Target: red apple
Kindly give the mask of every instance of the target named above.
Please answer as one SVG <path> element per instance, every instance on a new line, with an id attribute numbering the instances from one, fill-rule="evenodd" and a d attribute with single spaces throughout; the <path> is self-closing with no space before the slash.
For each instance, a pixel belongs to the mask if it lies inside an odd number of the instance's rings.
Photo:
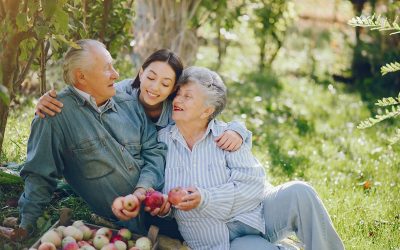
<path id="1" fill-rule="evenodd" d="M 162 193 L 157 191 L 148 191 L 146 192 L 146 196 L 144 202 L 144 203 L 146 207 L 150 207 L 151 210 L 153 210 L 156 208 L 161 208 L 162 205 L 164 201 L 164 197 Z"/>
<path id="2" fill-rule="evenodd" d="M 79 247 L 81 248 L 81 247 L 89 245 L 90 247 L 91 244 L 87 241 L 83 240 L 78 242 L 77 242 Z"/>
<path id="3" fill-rule="evenodd" d="M 152 244 L 149 238 L 145 237 L 141 237 L 136 240 L 135 246 L 142 250 L 150 250 L 152 246 Z"/>
<path id="4" fill-rule="evenodd" d="M 120 235 L 121 236 L 123 240 L 127 241 L 131 239 L 132 235 L 132 233 L 128 230 L 130 229 L 124 228 L 123 228 L 118 231 L 118 235 Z"/>
<path id="5" fill-rule="evenodd" d="M 114 244 L 112 243 L 110 243 L 106 245 L 101 248 L 101 250 L 118 250 Z"/>
<path id="6" fill-rule="evenodd" d="M 96 235 L 104 235 L 110 240 L 112 236 L 112 230 L 106 227 L 103 227 L 101 228 L 96 231 Z"/>
<path id="7" fill-rule="evenodd" d="M 41 243 L 48 242 L 55 244 L 53 245 L 57 247 L 61 246 L 61 240 L 62 240 L 59 235 L 55 230 L 49 230 L 41 237 Z"/>
<path id="8" fill-rule="evenodd" d="M 109 244 L 109 240 L 105 235 L 99 234 L 101 235 L 96 235 L 93 240 L 93 245 L 96 249 L 100 249 L 104 246 L 108 244 Z"/>
<path id="9" fill-rule="evenodd" d="M 131 212 L 136 210 L 135 209 L 140 205 L 138 198 L 134 195 L 132 194 L 126 195 L 128 196 L 123 197 L 123 206 L 126 210 Z"/>
<path id="10" fill-rule="evenodd" d="M 173 205 L 177 205 L 181 202 L 183 197 L 188 194 L 187 190 L 181 187 L 176 187 L 172 189 L 171 189 L 168 194 L 168 201 Z"/>
<path id="11" fill-rule="evenodd" d="M 63 248 L 63 250 L 79 250 L 79 247 L 77 243 L 75 242 L 70 242 L 66 244 Z"/>
<path id="12" fill-rule="evenodd" d="M 110 241 L 112 243 L 114 243 L 116 241 L 122 241 L 123 239 L 124 238 L 120 235 L 116 235 L 112 237 Z"/>
<path id="13" fill-rule="evenodd" d="M 121 241 L 117 240 L 119 241 L 115 241 L 114 244 L 117 249 L 118 250 L 126 250 L 127 248 L 127 244 L 125 242 Z"/>
<path id="14" fill-rule="evenodd" d="M 53 243 L 49 242 L 45 242 L 41 243 L 38 249 L 39 250 L 56 250 L 56 246 Z"/>

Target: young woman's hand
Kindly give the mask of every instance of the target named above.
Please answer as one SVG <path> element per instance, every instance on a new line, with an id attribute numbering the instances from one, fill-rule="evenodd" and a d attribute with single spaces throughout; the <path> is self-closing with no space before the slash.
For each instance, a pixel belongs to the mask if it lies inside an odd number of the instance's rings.
<path id="1" fill-rule="evenodd" d="M 61 102 L 56 99 L 57 94 L 55 90 L 51 90 L 47 92 L 42 96 L 39 99 L 35 109 L 35 112 L 39 117 L 44 118 L 46 114 L 52 116 L 53 116 L 57 113 L 54 112 L 60 113 L 63 106 Z"/>
<path id="2" fill-rule="evenodd" d="M 183 197 L 181 202 L 177 205 L 176 204 L 175 208 L 178 209 L 185 211 L 188 211 L 193 209 L 199 206 L 201 199 L 201 195 L 197 188 L 195 187 L 189 187 L 185 189 L 188 191 L 188 194 Z"/>
<path id="3" fill-rule="evenodd" d="M 233 151 L 231 152 L 238 150 L 241 146 L 243 142 L 243 141 L 242 137 L 236 132 L 232 130 L 227 130 L 217 138 L 216 137 L 215 141 L 217 144 L 217 146 L 224 150 L 229 151 Z"/>
<path id="4" fill-rule="evenodd" d="M 171 208 L 171 205 L 169 201 L 168 203 L 168 196 L 164 194 L 163 197 L 163 203 L 161 207 L 160 208 L 156 208 L 153 210 L 152 211 L 150 207 L 145 207 L 144 210 L 148 212 L 153 216 L 164 216 L 168 214 Z"/>

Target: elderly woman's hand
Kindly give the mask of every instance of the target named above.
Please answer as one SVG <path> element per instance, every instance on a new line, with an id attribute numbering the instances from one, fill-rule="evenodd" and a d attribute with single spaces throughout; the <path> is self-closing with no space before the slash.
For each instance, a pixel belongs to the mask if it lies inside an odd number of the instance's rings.
<path id="1" fill-rule="evenodd" d="M 227 130 L 217 138 L 216 137 L 215 141 L 220 148 L 227 151 L 235 151 L 239 149 L 243 142 L 243 140 L 241 136 L 236 132 L 231 130 Z"/>
<path id="2" fill-rule="evenodd" d="M 188 191 L 188 194 L 183 197 L 181 202 L 177 205 L 176 204 L 175 208 L 178 209 L 185 211 L 188 211 L 193 209 L 199 206 L 201 199 L 201 195 L 197 188 L 195 187 L 189 187 L 185 189 Z"/>
<path id="3" fill-rule="evenodd" d="M 60 113 L 63 106 L 61 102 L 56 99 L 57 94 L 55 90 L 49 90 L 49 91 L 39 98 L 37 105 L 36 103 L 35 113 L 40 117 L 45 119 L 45 115 L 53 116 L 57 113 L 54 112 Z"/>

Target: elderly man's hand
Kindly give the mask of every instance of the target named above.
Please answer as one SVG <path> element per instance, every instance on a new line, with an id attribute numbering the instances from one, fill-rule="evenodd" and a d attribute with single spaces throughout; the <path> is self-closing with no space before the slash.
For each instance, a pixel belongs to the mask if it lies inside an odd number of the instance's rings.
<path id="1" fill-rule="evenodd" d="M 229 151 L 235 151 L 239 149 L 243 142 L 243 140 L 241 136 L 237 132 L 230 130 L 225 131 L 225 132 L 215 139 L 215 141 L 217 144 L 217 146 L 224 150 Z"/>
<path id="2" fill-rule="evenodd" d="M 188 194 L 183 197 L 181 202 L 177 205 L 176 204 L 175 208 L 178 209 L 185 211 L 188 211 L 193 209 L 199 206 L 201 199 L 201 195 L 197 188 L 195 187 L 189 187 L 185 189 L 188 191 Z"/>
<path id="3" fill-rule="evenodd" d="M 136 206 L 134 210 L 132 211 L 128 211 L 124 206 L 124 201 L 125 197 L 117 197 L 114 201 L 111 208 L 112 208 L 112 211 L 116 217 L 120 220 L 124 221 L 129 220 L 136 217 L 138 214 L 140 210 L 140 203 L 138 199 L 134 196 L 136 199 Z"/>
<path id="4" fill-rule="evenodd" d="M 44 118 L 46 114 L 51 116 L 55 116 L 55 112 L 60 113 L 63 106 L 61 102 L 56 99 L 57 94 L 55 90 L 50 90 L 40 97 L 38 102 L 36 105 L 35 112 L 39 117 Z"/>

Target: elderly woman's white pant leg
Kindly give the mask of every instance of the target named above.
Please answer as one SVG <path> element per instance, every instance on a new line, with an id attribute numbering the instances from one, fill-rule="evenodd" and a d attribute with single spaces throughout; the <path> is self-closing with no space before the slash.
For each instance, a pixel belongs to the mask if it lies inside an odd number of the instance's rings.
<path id="1" fill-rule="evenodd" d="M 321 250 L 340 250 L 345 248 L 334 228 L 331 220 L 325 208 L 314 189 L 306 183 L 297 181 L 293 181 L 270 189 L 266 195 L 264 202 L 264 211 L 266 226 L 266 233 L 264 237 L 271 242 L 276 242 L 284 238 L 289 234 L 294 232 L 297 236 L 304 244 L 306 250 L 310 249 Z"/>

